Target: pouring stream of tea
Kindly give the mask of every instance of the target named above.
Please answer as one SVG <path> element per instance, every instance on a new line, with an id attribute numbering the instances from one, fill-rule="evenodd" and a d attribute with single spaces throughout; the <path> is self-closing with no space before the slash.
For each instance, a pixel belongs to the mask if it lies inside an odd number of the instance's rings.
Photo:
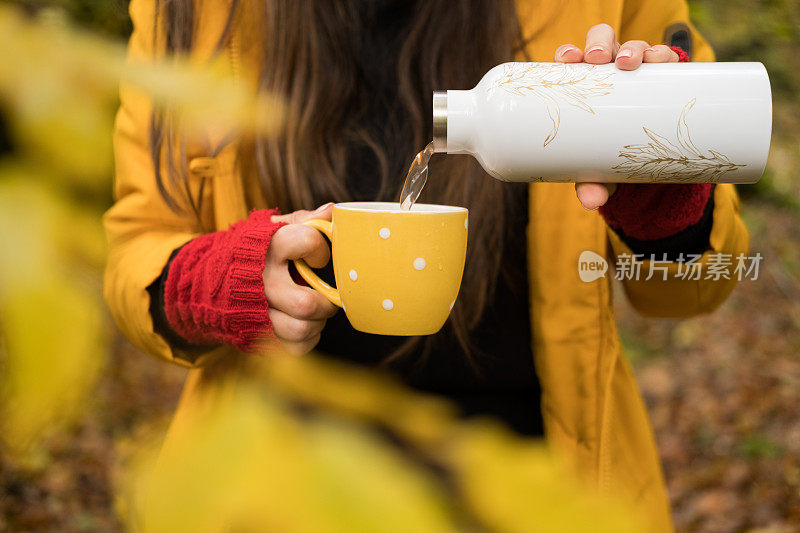
<path id="1" fill-rule="evenodd" d="M 412 162 L 408 171 L 400 197 L 401 209 L 407 211 L 411 209 L 419 197 L 425 185 L 428 174 L 428 164 L 430 159 L 434 153 L 434 143 L 431 142 L 420 152 L 416 156 Z"/>

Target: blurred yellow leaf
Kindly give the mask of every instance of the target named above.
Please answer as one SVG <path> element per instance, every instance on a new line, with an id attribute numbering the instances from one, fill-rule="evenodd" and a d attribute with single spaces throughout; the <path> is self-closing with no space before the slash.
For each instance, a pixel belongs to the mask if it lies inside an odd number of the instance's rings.
<path id="1" fill-rule="evenodd" d="M 203 130 L 272 133 L 280 125 L 282 108 L 277 98 L 266 94 L 253 94 L 234 78 L 223 60 L 201 64 L 183 58 L 155 61 L 126 61 L 124 44 L 75 30 L 52 11 L 47 16 L 32 20 L 23 16 L 12 6 L 0 4 L 0 49 L 5 52 L 0 67 L 0 99 L 11 119 L 12 132 L 21 155 L 55 174 L 95 186 L 107 183 L 112 161 L 111 130 L 120 81 L 143 92 L 158 106 L 173 110 L 191 132 Z"/>
<path id="2" fill-rule="evenodd" d="M 58 200 L 37 181 L 12 179 L 6 173 L 0 172 L 0 303 L 0 321 L 2 380 L 0 384 L 0 435 L 4 444 L 20 454 L 35 443 L 36 439 L 70 421 L 91 389 L 104 358 L 106 338 L 105 323 L 97 286 L 88 279 L 82 280 L 65 258 L 64 250 L 53 244 L 58 233 L 64 230 Z"/>
<path id="3" fill-rule="evenodd" d="M 625 504 L 594 495 L 537 440 L 521 440 L 498 424 L 481 421 L 462 423 L 440 408 L 437 417 L 422 415 L 437 403 L 409 391 L 392 390 L 394 385 L 365 372 L 312 357 L 295 358 L 272 354 L 271 358 L 248 359 L 248 378 L 204 389 L 202 402 L 185 404 L 178 424 L 160 455 L 141 461 L 128 474 L 123 508 L 127 509 L 129 520 L 144 531 L 427 531 L 568 532 L 631 533 L 647 530 Z M 421 433 L 414 428 L 414 420 L 435 426 Z M 389 431 L 392 440 L 377 437 L 375 426 Z M 376 403 L 375 387 L 381 387 L 387 394 Z"/>
<path id="4" fill-rule="evenodd" d="M 75 203 L 76 198 L 87 190 L 101 198 L 108 191 L 112 166 L 111 130 L 121 81 L 148 96 L 155 104 L 179 117 L 190 131 L 273 132 L 281 120 L 281 104 L 270 95 L 252 94 L 234 79 L 223 61 L 200 65 L 185 58 L 143 62 L 127 61 L 124 44 L 76 30 L 54 10 L 45 10 L 36 18 L 24 16 L 14 5 L 0 4 L 0 50 L 5 51 L 0 67 L 0 107 L 8 119 L 14 148 L 13 161 L 0 166 L 0 282 L 0 427 L 5 445 L 20 453 L 46 434 L 70 422 L 92 386 L 106 355 L 107 318 L 100 297 L 100 273 L 106 249 L 100 221 L 101 209 Z"/>
<path id="5" fill-rule="evenodd" d="M 534 531 L 568 533 L 637 533 L 646 530 L 637 516 L 621 502 L 599 497 L 578 483 L 573 474 L 553 456 L 543 443 L 521 440 L 497 424 L 476 424 L 471 427 L 453 449 L 452 463 L 457 481 L 467 503 L 491 531 L 525 533 Z"/>
<path id="6" fill-rule="evenodd" d="M 152 532 L 286 531 L 315 533 L 360 531 L 381 532 L 413 532 L 455 531 L 441 489 L 421 468 L 355 425 L 323 418 L 300 421 L 292 410 L 277 397 L 240 384 L 220 395 L 226 398 L 207 409 L 197 409 L 183 420 L 180 431 L 173 434 L 158 457 L 144 455 L 128 475 L 125 490 L 129 497 L 128 520 L 131 529 Z"/>

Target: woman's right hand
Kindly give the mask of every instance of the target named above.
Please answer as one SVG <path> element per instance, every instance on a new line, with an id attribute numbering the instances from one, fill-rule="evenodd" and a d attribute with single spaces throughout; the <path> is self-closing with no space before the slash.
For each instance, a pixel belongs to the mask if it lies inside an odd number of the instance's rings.
<path id="1" fill-rule="evenodd" d="M 316 290 L 294 283 L 289 270 L 289 260 L 302 259 L 313 268 L 323 268 L 330 260 L 330 249 L 324 237 L 316 230 L 301 223 L 314 218 L 331 220 L 333 203 L 328 203 L 312 212 L 303 210 L 284 215 L 271 217 L 273 222 L 283 222 L 288 223 L 276 231 L 271 240 L 267 253 L 263 277 L 266 297 L 269 305 L 269 316 L 275 335 L 287 351 L 294 354 L 304 354 L 312 350 L 319 341 L 321 332 L 327 320 L 339 309 Z"/>

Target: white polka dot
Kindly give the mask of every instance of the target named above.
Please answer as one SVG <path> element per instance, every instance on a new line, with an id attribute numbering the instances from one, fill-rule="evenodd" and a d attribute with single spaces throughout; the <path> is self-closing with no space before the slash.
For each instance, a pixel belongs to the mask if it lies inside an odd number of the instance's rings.
<path id="1" fill-rule="evenodd" d="M 349 276 L 352 281 L 356 281 L 358 277 L 358 275 L 356 271 L 354 270 L 350 270 L 349 272 Z"/>
<path id="2" fill-rule="evenodd" d="M 464 225 L 465 229 L 469 228 L 468 227 L 468 220 L 469 219 L 465 218 Z"/>
<path id="3" fill-rule="evenodd" d="M 391 233 L 389 229 L 385 227 L 379 230 L 379 234 L 382 239 L 387 239 L 390 237 Z"/>
<path id="4" fill-rule="evenodd" d="M 392 310 L 394 305 L 392 300 L 390 299 L 384 299 L 382 303 L 382 307 L 386 310 Z"/>
<path id="5" fill-rule="evenodd" d="M 455 304 L 455 300 L 451 302 L 450 307 L 451 312 Z"/>
<path id="6" fill-rule="evenodd" d="M 416 270 L 423 270 L 426 266 L 426 262 L 424 258 L 420 257 L 414 260 L 413 265 Z"/>

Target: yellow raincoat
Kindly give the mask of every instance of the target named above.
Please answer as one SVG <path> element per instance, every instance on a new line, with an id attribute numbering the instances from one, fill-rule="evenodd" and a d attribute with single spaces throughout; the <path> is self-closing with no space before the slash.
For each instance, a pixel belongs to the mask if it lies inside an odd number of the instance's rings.
<path id="1" fill-rule="evenodd" d="M 656 531 L 672 530 L 668 502 L 652 429 L 631 368 L 621 349 L 612 307 L 612 288 L 607 277 L 586 284 L 578 278 L 578 256 L 586 249 L 610 258 L 630 251 L 595 212 L 585 211 L 577 201 L 572 184 L 530 184 L 528 242 L 533 354 L 543 392 L 541 406 L 549 445 L 570 460 L 585 479 L 602 493 L 627 496 L 654 521 Z M 215 401 L 202 383 L 213 382 L 234 359 L 246 357 L 223 347 L 194 361 L 173 349 L 153 330 L 146 287 L 158 277 L 173 250 L 198 235 L 193 216 L 176 214 L 167 207 L 157 191 L 148 141 L 151 102 L 139 92 L 123 87 L 114 134 L 116 161 L 115 204 L 104 218 L 111 249 L 105 279 L 105 296 L 120 330 L 141 350 L 167 360 L 192 368 L 172 427 L 179 426 L 184 411 L 199 403 Z M 694 61 L 713 61 L 713 51 L 689 23 L 685 0 L 584 0 L 577 4 L 538 0 L 518 0 L 518 12 L 524 36 L 535 36 L 526 46 L 530 59 L 551 62 L 555 48 L 564 43 L 583 44 L 587 28 L 604 21 L 615 28 L 620 42 L 637 38 L 658 44 L 671 24 L 686 23 L 692 33 Z M 247 204 L 245 191 L 254 185 L 243 181 L 256 175 L 237 164 L 238 143 L 234 141 L 212 156 L 201 146 L 189 146 L 187 156 L 194 195 L 201 177 L 209 178 L 204 189 L 203 227 L 223 229 L 246 216 L 249 209 L 271 206 Z M 735 281 L 662 280 L 657 275 L 649 281 L 624 281 L 625 292 L 635 308 L 647 316 L 686 317 L 714 310 L 732 290 Z M 711 248 L 700 261 L 707 262 L 709 253 L 746 253 L 750 237 L 739 215 L 738 198 L 732 185 L 718 185 L 715 190 Z M 232 37 L 222 56 L 243 83 L 254 83 L 259 60 L 258 49 L 249 39 L 259 31 L 246 23 L 255 18 L 242 15 L 234 22 Z M 193 58 L 200 61 L 211 57 L 220 37 L 230 3 L 226 0 L 200 1 Z M 130 59 L 141 60 L 154 57 L 154 0 L 131 0 L 130 11 L 135 27 L 129 46 Z"/>

